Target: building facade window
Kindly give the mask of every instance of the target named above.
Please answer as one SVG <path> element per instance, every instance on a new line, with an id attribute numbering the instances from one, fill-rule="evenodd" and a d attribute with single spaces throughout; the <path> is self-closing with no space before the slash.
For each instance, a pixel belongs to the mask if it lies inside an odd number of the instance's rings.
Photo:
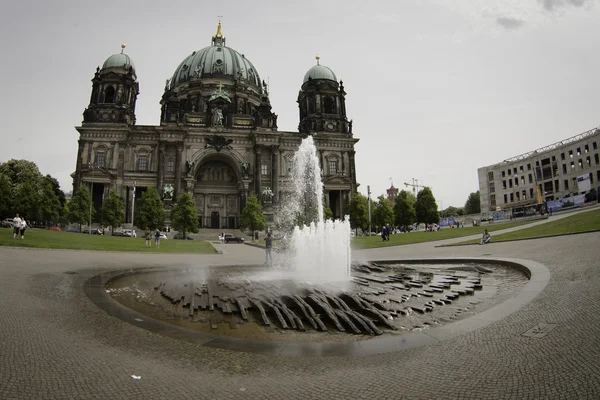
<path id="1" fill-rule="evenodd" d="M 502 171 L 501 176 L 504 178 L 506 175 L 505 171 Z"/>
<path id="2" fill-rule="evenodd" d="M 489 186 L 490 192 L 491 193 L 495 193 L 495 186 L 494 182 L 490 182 Z"/>
<path id="3" fill-rule="evenodd" d="M 586 162 L 588 166 L 591 166 L 591 160 L 590 156 L 587 156 L 586 158 Z"/>
<path id="4" fill-rule="evenodd" d="M 494 178 L 493 171 L 489 171 L 491 172 L 488 172 L 488 181 L 491 182 L 495 179 Z"/>
<path id="5" fill-rule="evenodd" d="M 565 158 L 565 153 L 561 153 L 561 160 L 563 160 L 564 162 Z"/>
<path id="6" fill-rule="evenodd" d="M 562 173 L 565 174 L 567 173 L 567 168 L 566 164 L 562 164 Z"/>
<path id="7" fill-rule="evenodd" d="M 530 171 L 531 169 L 531 165 L 529 162 L 527 165 L 527 170 Z"/>
<path id="8" fill-rule="evenodd" d="M 535 197 L 534 196 L 534 189 L 532 188 L 529 189 L 530 197 L 531 198 Z"/>
<path id="9" fill-rule="evenodd" d="M 518 187 L 519 186 L 519 182 L 518 177 L 515 177 L 514 180 L 515 187 Z"/>
<path id="10" fill-rule="evenodd" d="M 526 192 L 526 190 L 523 190 L 522 193 L 522 199 L 525 200 L 527 199 Z"/>
<path id="11" fill-rule="evenodd" d="M 510 202 L 513 203 L 514 201 L 514 193 L 510 193 Z"/>
<path id="12" fill-rule="evenodd" d="M 564 185 L 564 189 L 565 191 L 569 190 L 569 186 L 568 179 L 565 179 L 563 183 Z"/>
<path id="13" fill-rule="evenodd" d="M 569 156 L 572 160 L 573 156 L 573 151 L 571 150 L 569 150 Z"/>
<path id="14" fill-rule="evenodd" d="M 511 169 L 508 169 L 507 172 L 508 176 L 511 176 Z"/>
<path id="15" fill-rule="evenodd" d="M 338 168 L 338 161 L 336 160 L 329 160 L 329 174 L 331 175 L 335 175 L 337 172 Z"/>
<path id="16" fill-rule="evenodd" d="M 557 192 L 559 191 L 559 180 L 555 180 L 554 183 L 554 191 Z"/>
<path id="17" fill-rule="evenodd" d="M 582 159 L 579 159 L 578 162 L 579 168 L 583 168 L 583 163 Z"/>
<path id="18" fill-rule="evenodd" d="M 589 152 L 589 146 L 586 144 L 584 147 L 584 152 L 587 153 Z"/>
<path id="19" fill-rule="evenodd" d="M 598 153 L 597 152 L 594 156 L 595 162 L 596 165 L 600 164 L 600 158 Z"/>
<path id="20" fill-rule="evenodd" d="M 531 173 L 528 175 L 528 183 L 531 183 L 529 184 L 533 183 L 533 177 Z"/>
<path id="21" fill-rule="evenodd" d="M 581 148 L 578 147 L 577 150 L 577 155 L 580 156 L 581 154 Z"/>
<path id="22" fill-rule="evenodd" d="M 148 156 L 146 155 L 139 155 L 138 162 L 138 170 L 142 171 L 146 171 L 148 167 Z"/>
<path id="23" fill-rule="evenodd" d="M 491 194 L 493 195 L 490 195 L 490 207 L 491 209 L 495 209 L 496 207 L 496 199 L 495 194 Z"/>
<path id="24" fill-rule="evenodd" d="M 513 187 L 513 183 L 512 179 L 509 179 L 508 183 L 509 181 L 509 188 L 512 188 Z"/>
<path id="25" fill-rule="evenodd" d="M 525 180 L 524 176 L 521 176 L 521 185 L 524 186 L 525 184 Z"/>
<path id="26" fill-rule="evenodd" d="M 507 194 L 504 194 L 504 204 L 508 203 L 507 202 Z"/>
<path id="27" fill-rule="evenodd" d="M 595 150 L 597 150 L 597 143 L 595 142 L 592 143 L 592 148 Z"/>
<path id="28" fill-rule="evenodd" d="M 174 170 L 174 163 L 173 159 L 169 159 L 167 165 L 167 171 L 169 172 L 173 172 Z"/>
<path id="29" fill-rule="evenodd" d="M 520 172 L 524 172 L 524 168 L 522 164 L 520 167 Z"/>
<path id="30" fill-rule="evenodd" d="M 264 176 L 268 175 L 268 168 L 267 164 L 262 164 L 261 167 L 261 174 Z"/>
<path id="31" fill-rule="evenodd" d="M 105 166 L 105 152 L 101 151 L 97 151 L 95 157 L 95 162 L 98 167 L 104 168 Z"/>
<path id="32" fill-rule="evenodd" d="M 573 171 L 575 169 L 575 165 L 573 161 L 571 161 L 571 170 Z"/>
<path id="33" fill-rule="evenodd" d="M 502 183 L 504 191 L 507 187 L 506 182 L 506 181 L 507 180 L 503 180 Z"/>

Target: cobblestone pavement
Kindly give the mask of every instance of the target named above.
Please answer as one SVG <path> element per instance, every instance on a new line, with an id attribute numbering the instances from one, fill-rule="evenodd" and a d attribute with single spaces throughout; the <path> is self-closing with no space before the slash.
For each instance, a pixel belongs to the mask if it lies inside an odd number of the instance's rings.
<path id="1" fill-rule="evenodd" d="M 186 266 L 197 268 L 208 265 L 263 262 L 264 251 L 249 246 L 225 245 L 223 255 L 173 255 L 0 248 L 0 399 L 7 399 L 205 399 L 237 398 L 250 399 L 408 399 L 589 398 L 600 399 L 600 233 L 585 234 L 481 246 L 435 248 L 433 243 L 367 250 L 354 253 L 357 258 L 371 259 L 457 256 L 478 257 L 500 256 L 533 260 L 546 265 L 552 273 L 550 283 L 534 300 L 513 314 L 482 329 L 435 344 L 392 353 L 359 357 L 287 358 L 236 352 L 199 346 L 146 331 L 108 315 L 90 302 L 82 292 L 83 281 L 101 271 L 148 266 Z M 559 324 L 544 338 L 525 337 L 521 334 L 541 322 Z"/>

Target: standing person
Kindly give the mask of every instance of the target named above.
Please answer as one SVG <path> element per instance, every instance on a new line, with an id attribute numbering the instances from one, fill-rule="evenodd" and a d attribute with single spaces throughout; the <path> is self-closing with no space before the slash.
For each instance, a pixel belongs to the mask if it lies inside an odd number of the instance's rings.
<path id="1" fill-rule="evenodd" d="M 20 232 L 20 229 L 22 221 L 18 214 L 16 214 L 16 216 L 13 220 L 13 240 L 17 239 L 18 240 Z"/>
<path id="2" fill-rule="evenodd" d="M 146 248 L 150 248 L 151 246 L 151 237 L 152 235 L 150 230 L 148 229 L 146 229 L 145 234 L 145 244 Z"/>
<path id="3" fill-rule="evenodd" d="M 272 244 L 273 240 L 271 236 L 271 235 L 270 231 L 265 239 L 266 260 L 265 264 L 272 265 L 273 261 L 272 260 L 272 253 L 271 255 L 272 249 Z"/>
<path id="4" fill-rule="evenodd" d="M 21 220 L 20 229 L 20 233 L 21 239 L 24 239 L 24 235 L 25 231 L 28 227 L 28 226 L 25 220 L 23 219 Z"/>
<path id="5" fill-rule="evenodd" d="M 155 240 L 155 244 L 157 248 L 160 248 L 160 231 L 157 229 L 155 232 L 154 236 Z"/>

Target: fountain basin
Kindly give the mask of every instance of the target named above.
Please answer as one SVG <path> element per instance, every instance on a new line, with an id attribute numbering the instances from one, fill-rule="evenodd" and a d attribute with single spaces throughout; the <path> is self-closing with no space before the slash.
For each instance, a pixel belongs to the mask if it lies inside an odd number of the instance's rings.
<path id="1" fill-rule="evenodd" d="M 244 267 L 214 267 L 210 274 L 198 275 L 198 270 L 142 269 L 125 272 L 119 271 L 97 275 L 89 280 L 84 289 L 89 298 L 110 314 L 148 330 L 211 347 L 283 355 L 320 355 L 369 354 L 392 351 L 436 342 L 480 328 L 515 311 L 541 291 L 549 278 L 548 270 L 542 265 L 522 260 L 498 259 L 435 259 L 431 260 L 402 260 L 377 262 L 375 266 L 385 271 L 365 275 L 364 271 L 353 270 L 353 285 L 366 289 L 345 288 L 280 281 L 260 282 L 260 268 Z M 338 319 L 346 331 L 341 332 L 316 301 L 319 297 L 331 304 L 336 304 L 335 298 L 341 298 L 354 310 L 367 315 L 381 332 L 377 334 L 365 332 L 355 333 L 339 315 Z M 294 293 L 305 299 L 327 327 L 326 333 L 316 329 L 304 320 L 305 330 L 284 328 L 274 309 L 269 309 L 270 305 L 279 305 L 283 321 L 291 322 L 284 306 L 301 317 L 301 311 L 285 298 Z M 230 305 L 230 313 L 218 311 L 219 303 L 233 298 L 245 296 L 238 286 L 241 279 L 245 284 L 250 299 L 261 301 L 270 325 L 265 325 L 258 310 L 247 309 L 247 320 Z M 231 286 L 231 292 L 212 289 L 214 310 L 205 309 L 197 302 L 198 311 L 186 304 L 185 296 L 210 280 L 217 286 Z M 436 315 L 434 311 L 414 312 L 403 315 L 397 311 L 409 307 L 419 307 L 435 298 L 437 291 L 425 292 L 425 288 L 442 290 L 442 294 L 458 295 L 449 303 L 433 308 L 445 311 Z M 472 281 L 473 270 L 455 270 L 464 264 L 478 266 L 494 272 L 482 275 L 483 288 L 471 294 L 466 291 L 465 282 Z M 394 314 L 388 324 L 375 313 L 364 313 L 351 300 L 351 292 L 375 306 L 377 299 L 381 299 L 381 307 L 377 306 L 382 315 L 389 317 Z M 397 283 L 382 282 L 382 276 L 395 276 L 398 282 L 403 282 L 398 271 L 407 264 L 418 266 L 403 279 L 407 283 L 413 283 L 408 290 L 388 287 Z M 175 302 L 163 293 L 176 293 L 162 290 L 165 281 L 174 287 L 179 285 L 184 297 Z M 433 296 L 408 297 L 406 302 L 389 301 L 416 292 L 429 293 Z M 433 270 L 442 271 L 437 278 L 427 275 Z M 450 273 L 463 283 L 450 282 Z M 370 282 L 369 287 L 358 283 L 364 279 Z M 383 287 L 388 293 L 374 294 Z M 488 279 L 501 272 L 508 275 Z M 531 278 L 526 282 L 525 274 Z"/>

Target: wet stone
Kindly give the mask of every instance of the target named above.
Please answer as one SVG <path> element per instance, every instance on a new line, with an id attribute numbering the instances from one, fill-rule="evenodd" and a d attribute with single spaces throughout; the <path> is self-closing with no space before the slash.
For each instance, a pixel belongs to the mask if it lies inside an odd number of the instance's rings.
<path id="1" fill-rule="evenodd" d="M 522 272 L 499 266 L 484 276 L 474 265 L 458 274 L 447 273 L 454 266 L 415 265 L 408 268 L 403 265 L 372 265 L 364 264 L 353 268 L 350 282 L 342 286 L 269 278 L 271 271 L 258 268 L 227 267 L 213 268 L 198 274 L 181 270 L 133 275 L 112 281 L 107 287 L 108 292 L 125 305 L 153 318 L 174 323 L 189 329 L 258 340 L 292 341 L 301 340 L 304 334 L 311 340 L 328 341 L 354 340 L 353 335 L 380 335 L 414 325 L 427 330 L 432 316 L 438 325 L 477 312 L 477 307 L 490 307 L 500 292 L 505 297 L 520 290 L 527 280 Z M 495 290 L 482 290 L 487 285 L 493 286 Z"/>

